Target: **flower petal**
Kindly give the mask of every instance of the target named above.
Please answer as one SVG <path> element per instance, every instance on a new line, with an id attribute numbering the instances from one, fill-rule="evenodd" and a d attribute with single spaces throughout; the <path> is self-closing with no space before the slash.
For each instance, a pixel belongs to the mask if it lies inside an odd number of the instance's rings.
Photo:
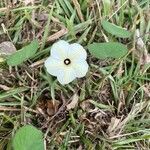
<path id="1" fill-rule="evenodd" d="M 80 78 L 85 76 L 88 71 L 88 67 L 89 67 L 86 61 L 80 61 L 82 62 L 77 62 L 73 64 L 73 68 L 74 68 L 76 73 L 76 77 Z"/>
<path id="2" fill-rule="evenodd" d="M 69 68 L 64 67 L 64 70 L 59 74 L 58 74 L 57 78 L 60 83 L 64 85 L 65 84 L 67 84 L 74 80 L 76 78 L 76 74 L 74 69 L 71 67 L 67 67 Z"/>
<path id="3" fill-rule="evenodd" d="M 44 64 L 46 68 L 48 73 L 52 75 L 57 76 L 58 73 L 59 75 L 59 70 L 61 73 L 62 69 L 62 65 L 63 66 L 62 62 L 52 57 L 49 57 L 45 62 L 45 64 Z"/>
<path id="4" fill-rule="evenodd" d="M 63 40 L 61 40 L 57 42 L 52 45 L 51 52 L 51 56 L 54 58 L 62 60 L 62 59 L 67 58 L 67 55 L 69 47 L 69 43 Z"/>
<path id="5" fill-rule="evenodd" d="M 77 61 L 84 60 L 86 60 L 87 56 L 87 52 L 86 51 L 80 44 L 76 43 L 72 44 L 70 44 L 70 47 L 68 53 L 69 58 Z"/>

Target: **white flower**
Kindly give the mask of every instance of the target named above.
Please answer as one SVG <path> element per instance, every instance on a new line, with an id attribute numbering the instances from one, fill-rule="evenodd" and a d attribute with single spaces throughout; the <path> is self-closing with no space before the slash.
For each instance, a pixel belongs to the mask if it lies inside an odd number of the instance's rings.
<path id="1" fill-rule="evenodd" d="M 88 70 L 88 65 L 86 61 L 87 55 L 87 54 L 85 50 L 81 45 L 76 43 L 72 44 L 69 44 L 68 42 L 61 40 L 52 45 L 51 51 L 51 55 L 45 62 L 45 66 L 47 70 L 48 73 L 54 76 L 56 76 L 58 81 L 62 84 L 67 84 L 74 80 L 76 78 L 80 78 L 85 76 Z"/>

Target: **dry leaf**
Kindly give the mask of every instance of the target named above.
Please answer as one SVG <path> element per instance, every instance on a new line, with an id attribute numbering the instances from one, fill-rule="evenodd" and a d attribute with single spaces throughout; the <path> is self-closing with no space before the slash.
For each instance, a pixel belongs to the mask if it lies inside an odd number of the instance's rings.
<path id="1" fill-rule="evenodd" d="M 117 72 L 116 76 L 119 78 L 121 78 L 124 72 L 123 66 L 123 62 L 121 62 L 117 70 Z"/>
<path id="2" fill-rule="evenodd" d="M 4 89 L 2 90 L 7 91 L 11 89 L 11 88 L 5 85 L 0 84 L 0 89 Z"/>
<path id="3" fill-rule="evenodd" d="M 83 148 L 81 144 L 77 149 L 78 150 L 83 150 Z"/>
<path id="4" fill-rule="evenodd" d="M 66 106 L 68 111 L 69 110 L 70 110 L 76 107 L 78 103 L 79 98 L 77 94 L 74 94 L 72 99 L 71 103 L 70 103 Z"/>
<path id="5" fill-rule="evenodd" d="M 121 119 L 120 119 L 113 117 L 112 116 L 111 121 L 107 130 L 107 131 L 110 136 L 114 136 L 115 135 L 117 130 L 119 129 L 117 128 L 119 123 L 121 122 Z"/>
<path id="6" fill-rule="evenodd" d="M 53 116 L 58 110 L 60 102 L 56 100 L 53 102 L 52 100 L 48 100 L 47 103 L 47 112 L 49 116 Z"/>
<path id="7" fill-rule="evenodd" d="M 146 85 L 142 87 L 144 91 L 146 96 L 149 97 L 150 97 L 150 84 L 146 84 Z"/>
<path id="8" fill-rule="evenodd" d="M 41 12 L 39 15 L 39 13 L 35 13 L 35 18 L 39 21 L 47 21 L 48 19 L 49 14 L 47 13 L 45 12 L 47 11 L 45 11 Z"/>
<path id="9" fill-rule="evenodd" d="M 41 100 L 37 105 L 37 110 L 44 116 L 46 116 L 48 114 L 50 116 L 52 116 L 58 111 L 60 103 L 58 100 L 52 101 L 54 100 Z"/>
<path id="10" fill-rule="evenodd" d="M 137 29 L 135 33 L 137 41 L 136 42 L 136 46 L 137 52 L 136 50 L 135 54 L 138 58 L 141 65 L 147 64 L 150 63 L 150 54 L 149 54 L 147 49 L 141 37 L 139 36 L 141 36 L 140 33 L 139 29 Z"/>
<path id="11" fill-rule="evenodd" d="M 34 0 L 25 0 L 23 1 L 26 6 L 29 4 L 34 2 Z"/>
<path id="12" fill-rule="evenodd" d="M 0 45 L 0 56 L 3 55 L 11 55 L 12 53 L 16 52 L 16 49 L 12 42 L 6 41 L 4 43 L 3 41 Z"/>
<path id="13" fill-rule="evenodd" d="M 80 105 L 80 106 L 83 110 L 87 112 L 91 112 L 95 111 L 95 107 L 90 101 L 90 99 L 83 101 Z"/>

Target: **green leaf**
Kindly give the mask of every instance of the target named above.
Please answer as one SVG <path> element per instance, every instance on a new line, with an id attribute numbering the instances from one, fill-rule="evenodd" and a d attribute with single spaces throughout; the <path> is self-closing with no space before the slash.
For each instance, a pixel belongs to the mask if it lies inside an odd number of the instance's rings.
<path id="1" fill-rule="evenodd" d="M 16 150 L 32 150 L 30 149 L 35 150 L 44 150 L 44 142 L 42 132 L 37 129 L 34 127 L 30 125 L 26 125 L 26 126 L 20 128 L 15 135 L 13 139 L 13 149 Z"/>
<path id="2" fill-rule="evenodd" d="M 121 26 L 118 26 L 109 22 L 105 20 L 104 19 L 101 23 L 103 28 L 105 29 L 103 30 L 105 30 L 109 33 L 118 37 L 125 38 L 127 38 L 131 36 L 131 33 L 125 29 L 120 27 Z"/>
<path id="3" fill-rule="evenodd" d="M 112 58 L 119 58 L 123 56 L 127 53 L 127 48 L 123 44 L 115 42 L 109 42 L 105 43 L 95 43 L 88 45 L 88 48 L 91 54 L 97 58 L 102 59 L 109 58 L 107 57 Z"/>
<path id="4" fill-rule="evenodd" d="M 7 64 L 11 66 L 16 66 L 22 63 L 31 57 L 35 54 L 39 46 L 38 42 L 39 41 L 35 40 L 33 41 L 28 45 L 24 47 L 20 50 L 19 50 L 11 55 L 7 57 Z"/>

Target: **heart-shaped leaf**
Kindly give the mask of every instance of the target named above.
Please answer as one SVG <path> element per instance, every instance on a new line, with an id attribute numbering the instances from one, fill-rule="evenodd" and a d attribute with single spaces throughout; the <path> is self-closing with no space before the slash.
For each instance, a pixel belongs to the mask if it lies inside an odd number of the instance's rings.
<path id="1" fill-rule="evenodd" d="M 121 27 L 111 23 L 105 20 L 104 19 L 101 23 L 101 24 L 104 29 L 105 30 L 109 33 L 111 33 L 111 34 L 116 36 L 119 37 L 123 38 L 127 38 L 131 36 L 131 33 L 125 29 Z"/>
<path id="2" fill-rule="evenodd" d="M 88 45 L 88 48 L 91 54 L 97 58 L 101 59 L 110 58 L 119 58 L 123 56 L 127 53 L 127 49 L 126 46 L 120 43 L 114 42 L 108 42 L 106 43 L 95 43 Z"/>
<path id="3" fill-rule="evenodd" d="M 20 128 L 16 133 L 13 139 L 13 149 L 16 150 L 44 150 L 44 144 L 42 132 L 37 129 L 34 127 L 30 125 L 26 125 L 26 126 Z"/>
<path id="4" fill-rule="evenodd" d="M 19 50 L 11 55 L 7 57 L 7 64 L 11 66 L 16 66 L 22 63 L 31 57 L 35 54 L 39 46 L 38 42 L 39 41 L 35 40 L 33 41 L 29 44 L 30 45 L 24 47 L 20 50 Z"/>

